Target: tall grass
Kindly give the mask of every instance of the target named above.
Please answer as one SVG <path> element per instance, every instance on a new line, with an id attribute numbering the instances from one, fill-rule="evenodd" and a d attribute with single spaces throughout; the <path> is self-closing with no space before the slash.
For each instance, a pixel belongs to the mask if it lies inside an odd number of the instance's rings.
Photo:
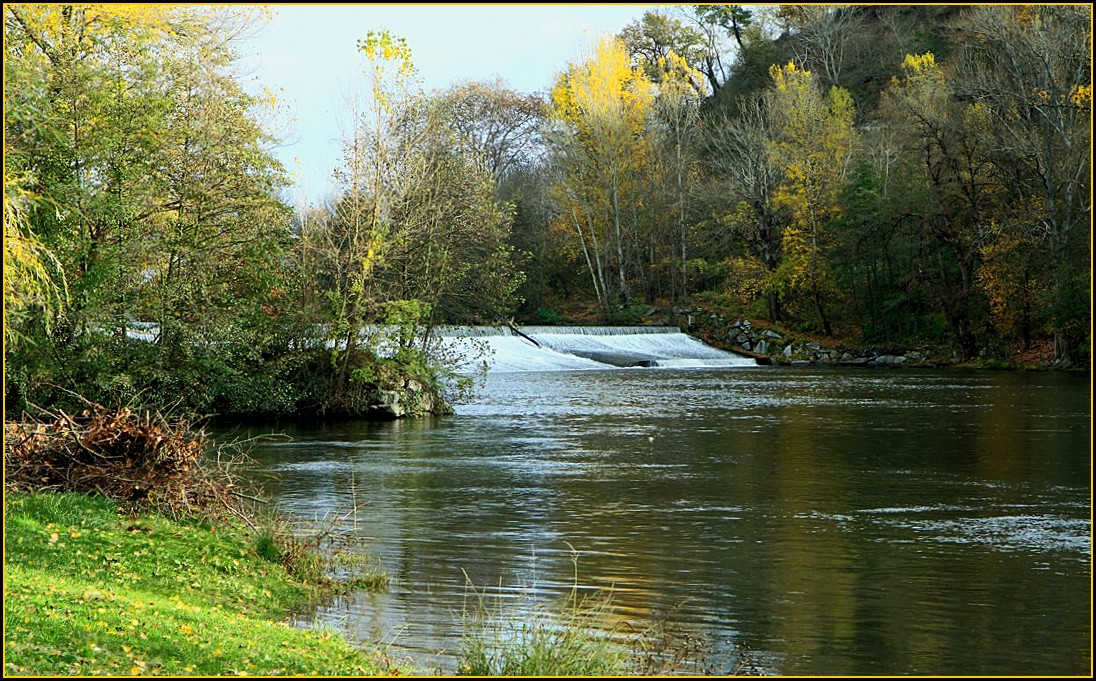
<path id="1" fill-rule="evenodd" d="M 458 675 L 483 676 L 621 676 L 630 672 L 628 651 L 614 642 L 605 627 L 610 612 L 611 596 L 580 596 L 577 578 L 577 553 L 571 546 L 571 554 L 576 573 L 570 593 L 562 600 L 537 607 L 531 612 L 520 613 L 510 612 L 501 606 L 489 606 L 487 590 L 478 590 L 466 576 L 469 591 L 473 597 L 471 610 L 467 602 L 462 615 L 462 638 L 457 670 Z"/>
<path id="2" fill-rule="evenodd" d="M 466 575 L 467 598 L 460 620 L 463 633 L 457 663 L 456 675 L 479 676 L 658 676 L 679 675 L 702 676 L 759 675 L 763 673 L 752 652 L 740 646 L 718 662 L 705 635 L 668 623 L 672 618 L 667 617 L 639 626 L 613 616 L 612 590 L 580 594 L 577 551 L 569 544 L 574 572 L 570 592 L 554 601 L 536 601 L 536 584 L 526 589 L 529 608 L 508 607 L 498 598 L 492 604 L 487 589 L 476 587 Z"/>

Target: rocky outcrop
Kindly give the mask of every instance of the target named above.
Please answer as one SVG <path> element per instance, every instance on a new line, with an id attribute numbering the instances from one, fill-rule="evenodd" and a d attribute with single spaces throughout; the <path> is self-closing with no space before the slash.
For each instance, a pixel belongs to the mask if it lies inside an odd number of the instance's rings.
<path id="1" fill-rule="evenodd" d="M 687 320 L 687 331 L 701 337 L 707 342 L 717 347 L 753 357 L 761 364 L 778 364 L 794 366 L 822 365 L 864 367 L 932 367 L 949 365 L 954 362 L 937 357 L 932 348 L 855 348 L 840 346 L 829 347 L 814 339 L 799 338 L 773 329 L 747 319 L 729 319 L 721 314 L 696 307 L 674 311 Z"/>
<path id="2" fill-rule="evenodd" d="M 369 353 L 359 351 L 354 354 L 348 376 L 343 378 L 327 352 L 312 352 L 301 369 L 302 378 L 297 379 L 310 388 L 299 399 L 293 416 L 300 418 L 392 420 L 401 418 L 452 414 L 452 408 L 445 400 L 438 386 L 411 368 L 388 361 L 379 360 Z"/>
<path id="3" fill-rule="evenodd" d="M 364 417 L 379 420 L 391 420 L 406 417 L 416 417 L 428 415 L 444 415 L 452 413 L 452 409 L 437 392 L 416 378 L 404 378 L 399 381 L 399 385 L 390 390 L 376 387 L 369 391 L 364 402 Z"/>

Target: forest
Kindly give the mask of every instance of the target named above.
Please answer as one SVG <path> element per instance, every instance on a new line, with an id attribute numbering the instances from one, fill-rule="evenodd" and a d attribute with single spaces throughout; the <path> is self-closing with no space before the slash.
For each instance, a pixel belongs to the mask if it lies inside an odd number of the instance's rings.
<path id="1" fill-rule="evenodd" d="M 517 92 L 502 81 L 461 83 L 430 93 L 416 87 L 412 44 L 378 27 L 357 43 L 371 97 L 357 106 L 330 201 L 298 211 L 286 199 L 290 176 L 273 155 L 275 94 L 246 88 L 239 69 L 241 37 L 262 23 L 264 10 L 237 6 L 6 5 L 4 10 L 4 293 L 5 405 L 9 417 L 38 405 L 137 405 L 199 416 L 360 415 L 379 389 L 453 386 L 453 363 L 434 352 L 429 331 L 440 324 L 638 323 L 650 308 L 673 311 L 697 303 L 822 339 L 889 346 L 928 344 L 946 347 L 962 361 L 1010 360 L 1040 347 L 1058 368 L 1089 367 L 1091 355 L 1091 9 L 1088 5 L 935 6 L 684 6 L 655 10 L 595 43 L 541 92 Z"/>

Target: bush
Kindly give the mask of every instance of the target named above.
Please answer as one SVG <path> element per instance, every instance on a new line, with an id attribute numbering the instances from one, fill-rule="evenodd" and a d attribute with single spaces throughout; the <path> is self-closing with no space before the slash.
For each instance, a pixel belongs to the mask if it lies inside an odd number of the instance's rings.
<path id="1" fill-rule="evenodd" d="M 537 324 L 544 325 L 559 325 L 565 323 L 566 319 L 552 308 L 545 306 L 539 306 L 535 313 L 535 320 Z"/>

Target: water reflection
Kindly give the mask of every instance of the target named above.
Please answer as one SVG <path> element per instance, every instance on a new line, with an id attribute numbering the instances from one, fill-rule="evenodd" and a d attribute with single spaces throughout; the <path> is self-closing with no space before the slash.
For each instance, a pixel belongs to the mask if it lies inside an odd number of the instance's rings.
<path id="1" fill-rule="evenodd" d="M 267 483 L 283 509 L 301 518 L 319 518 L 357 507 L 352 529 L 394 578 L 387 594 L 355 594 L 322 609 L 318 615 L 363 641 L 387 643 L 427 667 L 451 668 L 471 585 L 520 611 L 573 588 L 575 557 L 580 588 L 611 590 L 614 622 L 641 630 L 658 618 L 708 637 L 720 664 L 731 665 L 737 645 L 755 650 L 765 671 L 789 674 L 1084 674 L 1090 665 L 1090 470 L 1088 381 L 1074 376 L 900 371 L 801 371 L 760 368 L 725 371 L 634 371 L 492 375 L 482 396 L 448 419 L 284 428 L 293 440 L 262 444 L 254 454 L 274 476 Z"/>

